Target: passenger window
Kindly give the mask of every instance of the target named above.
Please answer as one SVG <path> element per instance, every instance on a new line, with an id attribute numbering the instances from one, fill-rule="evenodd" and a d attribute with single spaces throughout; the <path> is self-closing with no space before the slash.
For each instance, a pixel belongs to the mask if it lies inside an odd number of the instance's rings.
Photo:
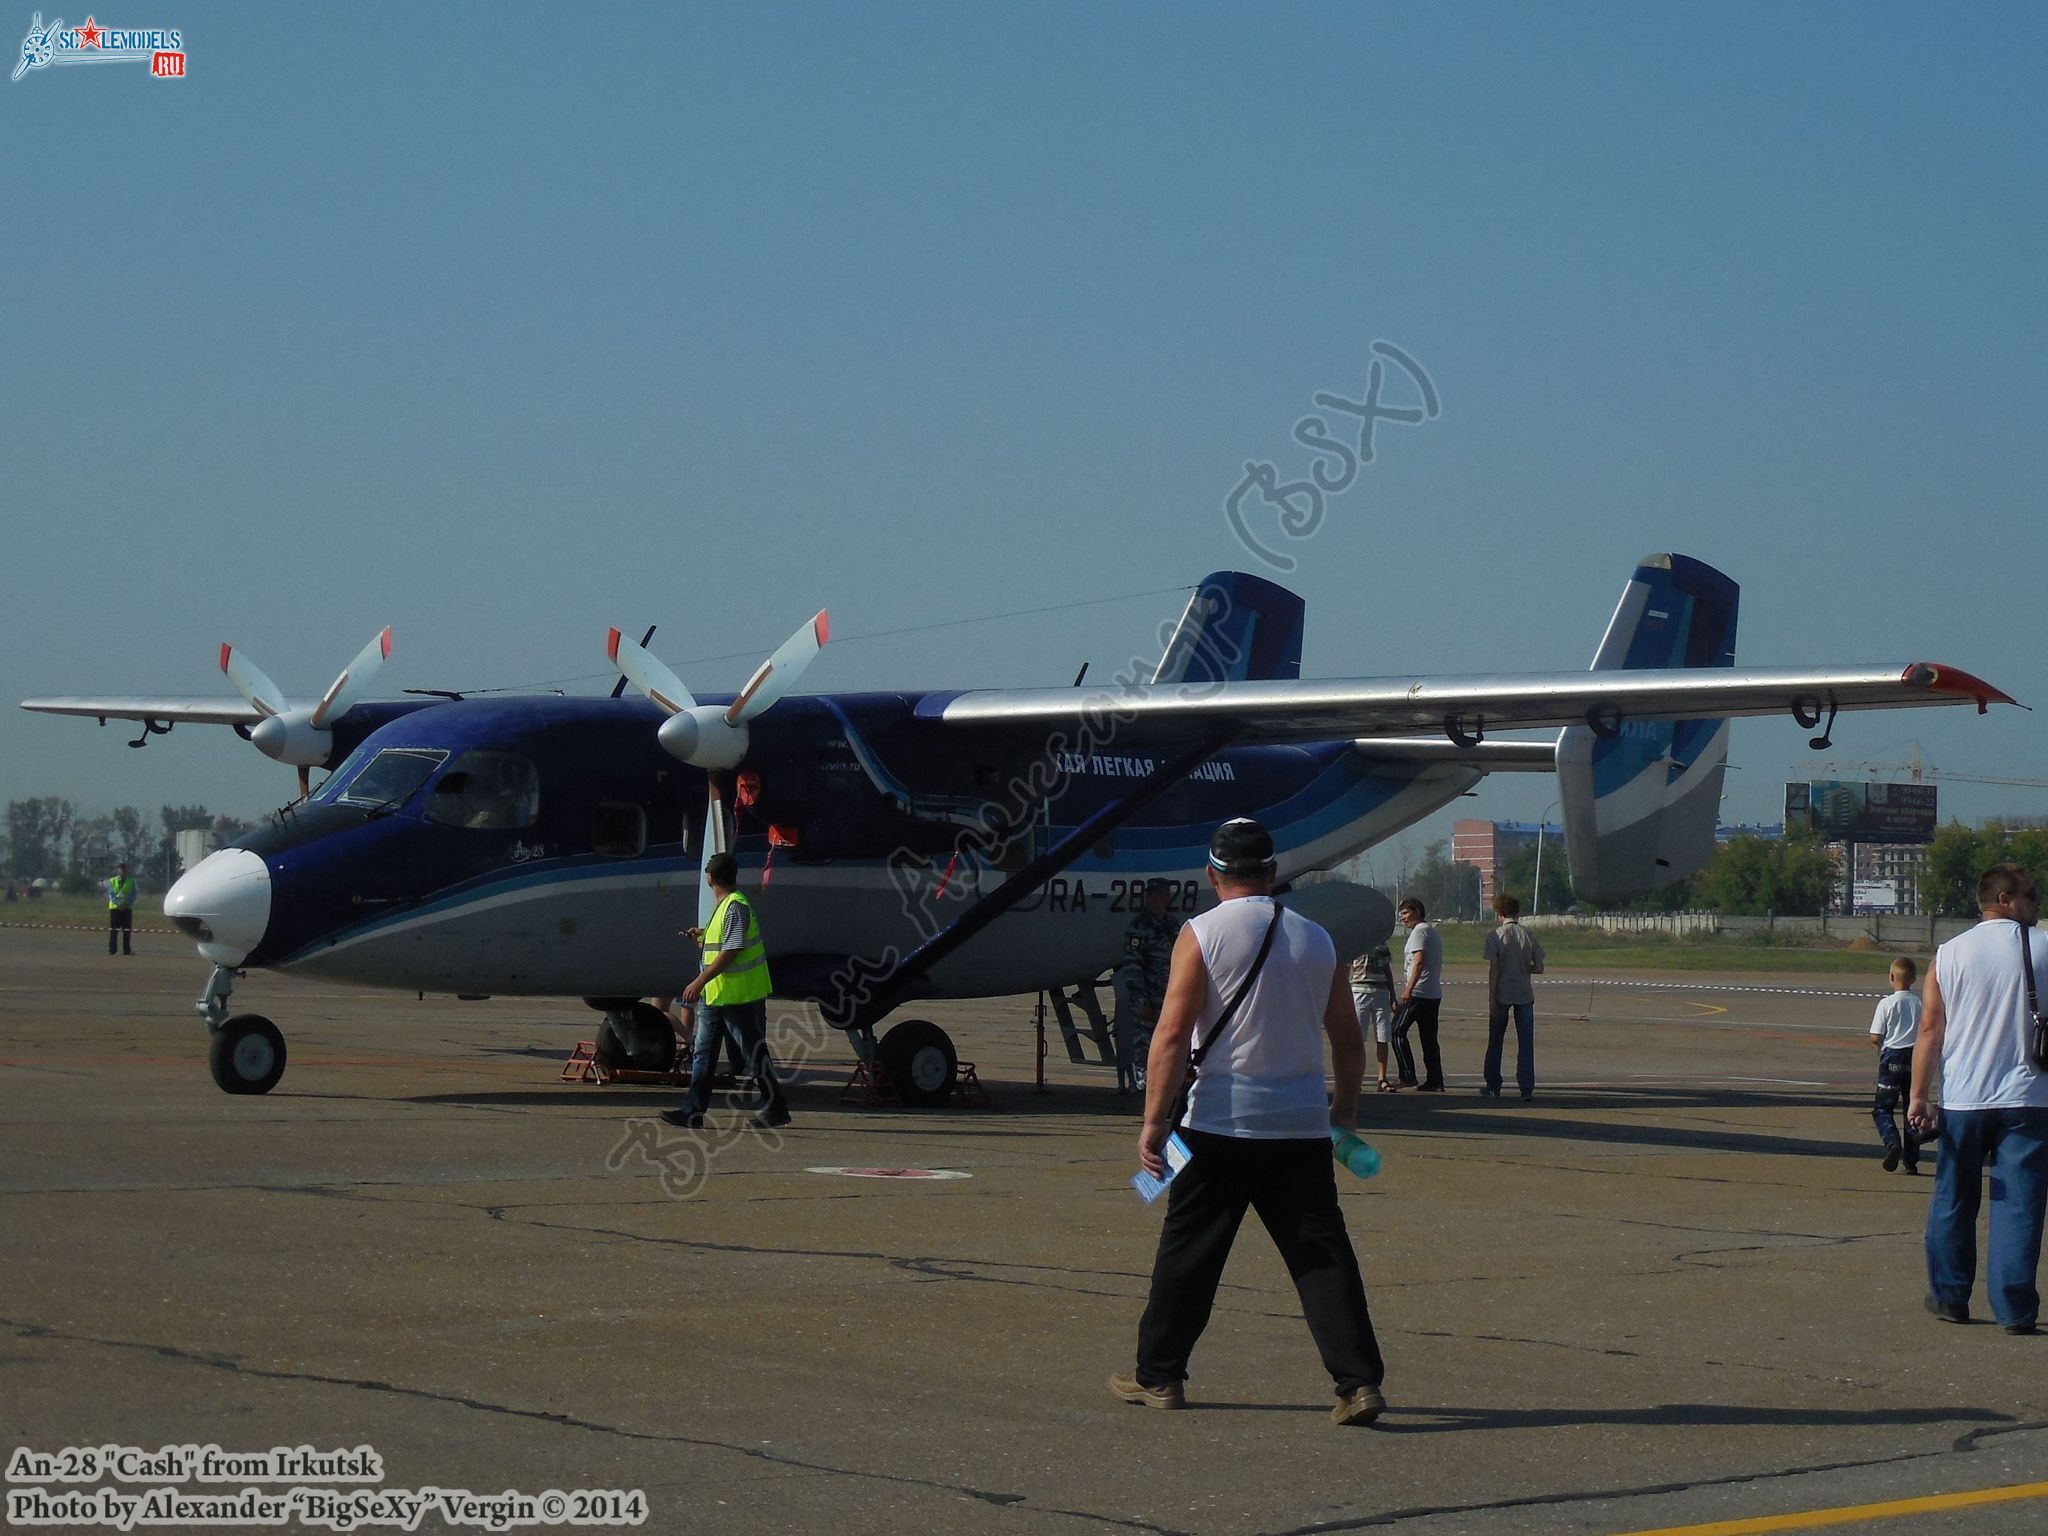
<path id="1" fill-rule="evenodd" d="M 500 830 L 523 828 L 536 821 L 539 807 L 538 772 L 530 759 L 518 754 L 489 750 L 474 750 L 461 755 L 435 785 L 424 809 L 428 820 L 466 828 Z"/>
<path id="2" fill-rule="evenodd" d="M 619 858 L 638 857 L 646 846 L 646 818 L 642 808 L 633 804 L 599 802 L 594 809 L 593 849 L 600 856 Z"/>

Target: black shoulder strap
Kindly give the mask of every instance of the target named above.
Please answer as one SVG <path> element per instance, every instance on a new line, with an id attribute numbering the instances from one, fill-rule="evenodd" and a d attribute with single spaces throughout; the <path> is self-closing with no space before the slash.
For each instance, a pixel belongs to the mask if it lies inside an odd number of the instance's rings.
<path id="1" fill-rule="evenodd" d="M 2048 1018 L 2043 1017 L 2038 1000 L 2037 987 L 2030 951 L 2029 928 L 2021 923 L 2020 928 L 2022 964 L 2030 1028 L 2029 1044 L 2032 1064 L 2037 1072 L 2048 1073 Z"/>
<path id="2" fill-rule="evenodd" d="M 1253 963 L 1219 1016 L 1209 1036 L 1189 1056 L 1189 1076 L 1191 1080 L 1212 1047 L 1228 1028 L 1263 967 L 1271 948 L 1284 911 L 1276 900 L 1273 916 Z"/>

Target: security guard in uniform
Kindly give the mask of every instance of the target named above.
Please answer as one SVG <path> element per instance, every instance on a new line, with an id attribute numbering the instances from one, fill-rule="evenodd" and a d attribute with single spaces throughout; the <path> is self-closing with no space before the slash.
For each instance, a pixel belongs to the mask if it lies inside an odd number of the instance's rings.
<path id="1" fill-rule="evenodd" d="M 126 862 L 117 863 L 116 873 L 105 882 L 109 913 L 108 952 L 111 957 L 118 952 L 132 956 L 132 916 L 137 893 L 136 882 L 129 876 Z"/>
<path id="2" fill-rule="evenodd" d="M 682 991 L 681 1001 L 697 1010 L 690 1089 L 680 1110 L 664 1112 L 665 1121 L 691 1128 L 703 1125 L 721 1037 L 737 1043 L 767 1101 L 750 1123 L 761 1130 L 789 1124 L 791 1116 L 766 1046 L 766 1000 L 772 987 L 759 922 L 749 900 L 736 890 L 737 860 L 727 852 L 706 858 L 703 878 L 719 901 L 706 929 L 688 929 L 689 936 L 703 944 L 704 966 Z"/>

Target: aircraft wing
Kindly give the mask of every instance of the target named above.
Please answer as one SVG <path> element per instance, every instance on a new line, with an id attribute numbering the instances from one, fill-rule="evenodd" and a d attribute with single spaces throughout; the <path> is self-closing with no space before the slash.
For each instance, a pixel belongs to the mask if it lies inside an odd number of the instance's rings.
<path id="1" fill-rule="evenodd" d="M 1381 737 L 1355 739 L 1351 746 L 1374 764 L 1427 765 L 1449 764 L 1477 768 L 1490 774 L 1514 772 L 1554 773 L 1556 766 L 1556 739 L 1537 741 L 1484 741 L 1465 748 L 1443 737 Z"/>
<path id="2" fill-rule="evenodd" d="M 1192 741 L 1209 731 L 1229 731 L 1235 744 L 1317 741 L 1377 736 L 1443 736 L 1462 745 L 1491 732 L 1587 725 L 1611 736 L 1631 720 L 1704 720 L 1785 713 L 1814 726 L 1835 711 L 1970 704 L 2015 703 L 2007 694 L 1970 674 L 1946 665 L 1917 662 L 1890 666 L 1796 669 L 1659 669 L 1341 680 L 1224 682 L 1193 685 L 1127 684 L 1100 688 L 985 690 L 929 695 L 918 704 L 919 715 L 958 729 L 1060 731 L 1123 743 Z"/>
<path id="3" fill-rule="evenodd" d="M 26 699 L 18 707 L 32 712 L 86 717 L 169 723 L 219 724 L 252 727 L 264 718 L 260 710 L 240 699 L 72 697 L 67 696 Z"/>

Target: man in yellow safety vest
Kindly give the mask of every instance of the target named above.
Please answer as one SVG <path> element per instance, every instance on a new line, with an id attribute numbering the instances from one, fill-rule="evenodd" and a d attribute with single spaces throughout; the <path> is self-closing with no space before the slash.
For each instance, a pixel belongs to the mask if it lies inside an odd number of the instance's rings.
<path id="1" fill-rule="evenodd" d="M 117 863 L 116 873 L 105 882 L 109 913 L 108 952 L 111 957 L 118 952 L 132 956 L 132 916 L 137 894 L 136 882 L 129 876 L 126 862 Z"/>
<path id="2" fill-rule="evenodd" d="M 750 1122 L 758 1129 L 786 1126 L 792 1117 L 766 1045 L 766 1001 L 772 985 L 758 919 L 748 899 L 737 891 L 737 861 L 730 853 L 717 853 L 704 860 L 704 878 L 718 902 L 706 928 L 688 930 L 688 936 L 703 945 L 703 969 L 684 987 L 680 1000 L 697 1011 L 690 1087 L 681 1108 L 662 1114 L 667 1122 L 693 1128 L 702 1125 L 721 1039 L 728 1038 L 738 1045 L 765 1097 L 765 1107 Z"/>

